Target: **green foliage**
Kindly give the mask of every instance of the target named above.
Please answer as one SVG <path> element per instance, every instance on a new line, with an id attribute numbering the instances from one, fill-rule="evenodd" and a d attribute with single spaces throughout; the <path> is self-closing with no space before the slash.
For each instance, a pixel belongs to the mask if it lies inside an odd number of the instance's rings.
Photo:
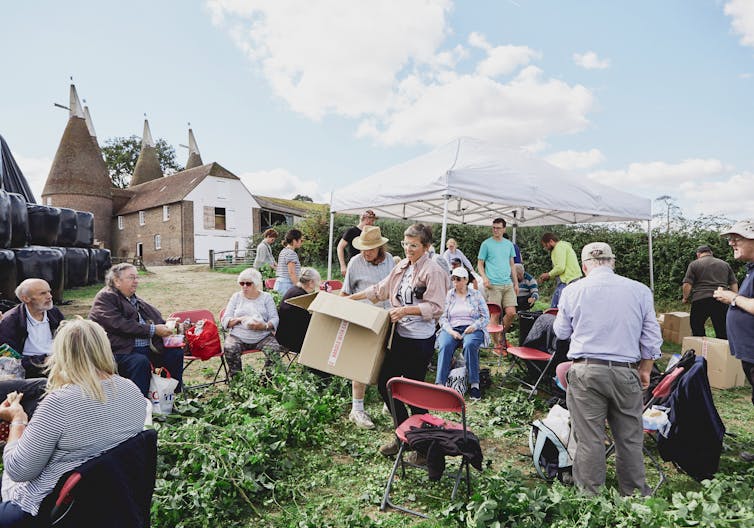
<path id="1" fill-rule="evenodd" d="M 127 188 L 129 184 L 141 150 L 141 138 L 133 135 L 129 137 L 121 137 L 109 138 L 101 149 L 104 156 L 107 168 L 114 187 L 119 188 Z M 159 138 L 155 145 L 163 174 L 170 174 L 183 168 L 176 162 L 176 155 L 174 147 L 167 143 L 165 139 Z"/>

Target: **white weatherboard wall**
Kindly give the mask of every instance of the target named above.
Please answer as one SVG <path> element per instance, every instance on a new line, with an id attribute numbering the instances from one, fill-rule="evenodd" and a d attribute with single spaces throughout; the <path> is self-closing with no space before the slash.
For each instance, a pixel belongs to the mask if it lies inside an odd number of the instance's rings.
<path id="1" fill-rule="evenodd" d="M 194 203 L 194 258 L 196 262 L 204 263 L 208 262 L 209 250 L 222 251 L 234 250 L 237 241 L 239 249 L 245 249 L 249 238 L 253 232 L 253 222 L 252 209 L 260 207 L 240 180 L 209 176 L 184 198 Z M 204 207 L 220 207 L 226 210 L 226 230 L 206 229 L 204 222 Z"/>

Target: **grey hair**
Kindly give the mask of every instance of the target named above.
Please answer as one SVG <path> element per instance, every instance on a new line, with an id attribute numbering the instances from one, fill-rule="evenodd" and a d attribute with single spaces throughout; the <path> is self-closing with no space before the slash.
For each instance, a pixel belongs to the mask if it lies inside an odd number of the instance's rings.
<path id="1" fill-rule="evenodd" d="M 32 278 L 28 278 L 21 282 L 16 288 L 14 292 L 19 301 L 23 302 L 21 298 L 23 296 L 28 296 L 30 286 L 34 281 L 43 280 L 43 279 Z"/>
<path id="2" fill-rule="evenodd" d="M 403 232 L 405 237 L 419 238 L 422 245 L 428 248 L 432 244 L 433 238 L 431 228 L 421 223 L 417 223 L 410 226 Z"/>
<path id="3" fill-rule="evenodd" d="M 125 270 L 130 269 L 136 269 L 136 267 L 132 264 L 124 262 L 113 266 L 107 271 L 105 278 L 105 283 L 108 287 L 115 288 L 115 279 L 119 279 L 121 275 Z"/>
<path id="4" fill-rule="evenodd" d="M 611 257 L 607 258 L 592 258 L 582 261 L 586 273 L 590 272 L 594 268 L 602 266 L 608 266 L 612 269 L 614 269 L 615 261 L 615 257 Z"/>
<path id="5" fill-rule="evenodd" d="M 321 282 L 321 277 L 319 273 L 316 269 L 309 267 L 303 267 L 301 271 L 299 278 L 298 283 L 301 287 L 306 284 L 313 282 Z"/>
<path id="6" fill-rule="evenodd" d="M 245 269 L 239 273 L 238 280 L 239 282 L 244 281 L 248 282 L 249 281 L 253 283 L 258 290 L 262 291 L 262 277 L 260 272 L 254 268 L 250 267 Z"/>
<path id="7" fill-rule="evenodd" d="M 517 263 L 514 265 L 517 271 L 521 270 L 521 273 L 524 273 L 525 271 L 524 267 L 522 263 Z"/>

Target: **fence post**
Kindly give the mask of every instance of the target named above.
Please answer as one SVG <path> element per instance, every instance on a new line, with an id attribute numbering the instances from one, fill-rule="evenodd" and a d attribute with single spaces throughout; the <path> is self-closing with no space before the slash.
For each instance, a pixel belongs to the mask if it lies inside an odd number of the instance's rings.
<path id="1" fill-rule="evenodd" d="M 211 249 L 209 251 L 209 263 L 210 269 L 214 269 L 214 251 L 215 250 Z"/>

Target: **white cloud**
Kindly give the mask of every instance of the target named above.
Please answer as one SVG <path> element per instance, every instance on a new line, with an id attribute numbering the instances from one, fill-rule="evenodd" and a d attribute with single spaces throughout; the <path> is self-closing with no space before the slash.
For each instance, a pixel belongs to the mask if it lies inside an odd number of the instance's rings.
<path id="1" fill-rule="evenodd" d="M 248 172 L 242 173 L 239 177 L 252 194 L 256 194 L 264 196 L 271 196 L 291 199 L 298 194 L 305 195 L 320 203 L 329 203 L 329 196 L 320 192 L 320 186 L 318 182 L 313 180 L 305 180 L 281 168 L 270 169 L 272 170 Z"/>
<path id="2" fill-rule="evenodd" d="M 29 185 L 36 200 L 41 203 L 41 195 L 52 164 L 52 160 L 48 158 L 32 158 L 17 154 L 14 157 Z"/>
<path id="3" fill-rule="evenodd" d="M 554 153 L 545 157 L 548 162 L 565 170 L 574 170 L 591 168 L 599 164 L 605 160 L 604 155 L 597 149 L 591 149 L 587 151 L 578 151 L 568 150 Z"/>
<path id="4" fill-rule="evenodd" d="M 750 79 L 754 77 L 754 74 L 748 72 L 746 73 L 741 73 L 739 76 L 739 78 L 744 79 Z"/>
<path id="5" fill-rule="evenodd" d="M 542 54 L 525 46 L 491 45 L 481 33 L 470 33 L 467 46 L 442 47 L 451 30 L 447 18 L 451 9 L 451 0 L 356 2 L 333 0 L 307 3 L 290 0 L 206 0 L 213 22 L 228 34 L 266 78 L 275 94 L 285 101 L 292 110 L 317 121 L 330 113 L 356 119 L 356 136 L 373 138 L 382 144 L 441 144 L 463 134 L 517 146 L 542 145 L 549 135 L 579 132 L 588 126 L 587 114 L 594 105 L 593 95 L 586 87 L 547 77 L 542 70 L 530 64 Z M 499 76 L 510 76 L 504 82 Z"/>
<path id="6" fill-rule="evenodd" d="M 724 13 L 732 18 L 731 23 L 733 31 L 741 36 L 740 43 L 745 46 L 754 47 L 754 3 L 750 0 L 729 0 L 724 7 Z"/>
<path id="7" fill-rule="evenodd" d="M 677 189 L 679 185 L 689 182 L 695 182 L 723 175 L 732 169 L 718 159 L 703 159 L 695 158 L 673 164 L 660 161 L 641 163 L 631 163 L 627 169 L 621 170 L 604 170 L 590 173 L 589 177 L 604 184 L 619 187 L 627 190 L 632 188 L 651 189 Z"/>
<path id="8" fill-rule="evenodd" d="M 732 219 L 750 217 L 754 207 L 754 172 L 744 172 L 731 175 L 722 180 L 699 182 L 687 182 L 681 185 L 680 190 L 685 200 L 691 202 L 693 212 L 703 214 L 724 215 Z"/>
<path id="9" fill-rule="evenodd" d="M 592 51 L 589 51 L 582 54 L 580 53 L 574 53 L 572 57 L 575 64 L 585 69 L 607 69 L 610 65 L 610 59 L 600 59 L 596 53 Z"/>

